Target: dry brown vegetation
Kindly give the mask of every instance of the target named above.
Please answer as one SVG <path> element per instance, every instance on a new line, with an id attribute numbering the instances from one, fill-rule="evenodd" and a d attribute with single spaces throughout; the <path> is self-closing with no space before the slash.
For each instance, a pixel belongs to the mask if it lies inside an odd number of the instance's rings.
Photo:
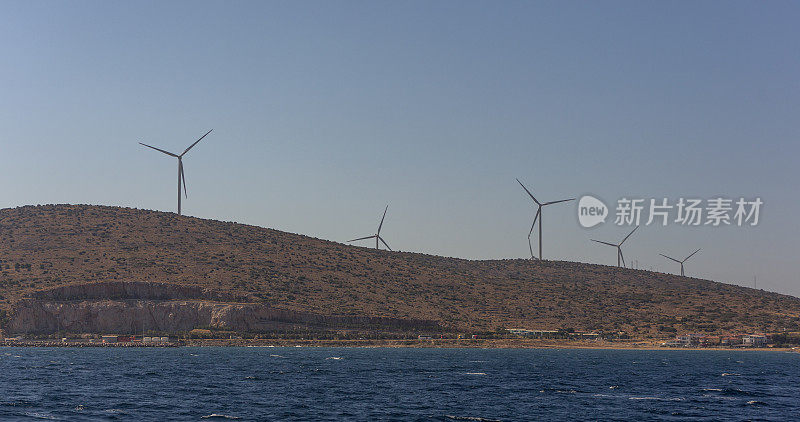
<path id="1" fill-rule="evenodd" d="M 146 281 L 194 285 L 251 299 L 280 308 L 329 315 L 358 315 L 435 320 L 448 327 L 490 331 L 502 327 L 623 331 L 639 336 L 664 336 L 687 331 L 707 332 L 800 330 L 800 298 L 697 279 L 658 273 L 571 262 L 515 260 L 472 261 L 404 252 L 391 252 L 351 246 L 265 228 L 136 209 L 78 205 L 24 206 L 0 211 L 0 309 L 9 310 L 14 302 L 39 290 L 70 284 L 103 281 Z"/>

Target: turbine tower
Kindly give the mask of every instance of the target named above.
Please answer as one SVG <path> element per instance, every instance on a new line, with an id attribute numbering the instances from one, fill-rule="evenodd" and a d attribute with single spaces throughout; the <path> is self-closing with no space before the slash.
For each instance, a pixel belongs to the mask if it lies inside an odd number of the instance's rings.
<path id="1" fill-rule="evenodd" d="M 676 262 L 680 264 L 680 274 L 681 276 L 685 276 L 684 269 L 684 263 L 702 249 L 698 247 L 698 249 L 681 261 L 663 254 L 659 254 L 662 256 L 666 258 Z"/>
<path id="2" fill-rule="evenodd" d="M 539 260 L 542 260 L 542 207 L 562 202 L 573 201 L 575 198 L 540 203 L 522 183 L 518 178 L 517 181 L 536 204 L 538 208 L 533 221 L 528 237 L 529 247 L 531 255 L 531 259 L 536 259 L 533 252 L 531 241 L 531 236 L 538 219 L 539 227 Z"/>
<path id="3" fill-rule="evenodd" d="M 350 242 L 375 238 L 376 242 L 375 248 L 379 250 L 379 242 L 384 244 L 388 250 L 392 251 L 388 244 L 384 240 L 380 235 L 381 230 L 386 214 L 388 210 L 388 205 L 387 205 L 384 212 L 378 227 L 376 235 L 371 235 L 347 241 Z"/>
<path id="4" fill-rule="evenodd" d="M 621 249 L 622 244 L 640 227 L 636 226 L 619 244 L 615 244 L 607 242 L 591 239 L 592 241 L 617 248 L 618 267 L 625 266 L 625 261 Z"/>
<path id="5" fill-rule="evenodd" d="M 178 209 L 177 211 L 178 215 L 181 215 L 181 185 L 183 184 L 184 195 L 188 196 L 186 189 L 185 179 L 183 166 L 182 161 L 183 156 L 213 130 L 212 129 L 202 136 L 185 150 L 184 152 L 179 155 L 154 147 L 140 142 L 141 145 L 148 147 L 178 159 L 178 196 L 177 201 Z"/>

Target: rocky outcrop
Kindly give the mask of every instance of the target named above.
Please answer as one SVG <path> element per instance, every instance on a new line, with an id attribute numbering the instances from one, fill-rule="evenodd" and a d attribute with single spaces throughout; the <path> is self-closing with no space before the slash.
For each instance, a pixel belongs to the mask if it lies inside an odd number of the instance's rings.
<path id="1" fill-rule="evenodd" d="M 166 283 L 134 281 L 113 281 L 111 282 L 103 282 L 65 285 L 35 292 L 30 296 L 34 299 L 52 301 L 68 301 L 93 299 L 98 300 L 127 300 L 131 299 L 152 300 L 207 300 L 225 302 L 250 302 L 253 298 L 220 292 L 198 286 Z"/>
<path id="2" fill-rule="evenodd" d="M 12 333 L 47 334 L 62 331 L 76 333 L 106 333 L 133 334 L 151 331 L 163 333 L 175 333 L 188 331 L 195 328 L 210 328 L 249 332 L 263 332 L 292 329 L 309 329 L 322 330 L 345 329 L 393 331 L 439 330 L 438 324 L 431 321 L 378 317 L 321 315 L 278 309 L 261 304 L 247 303 L 229 303 L 189 300 L 154 301 L 150 300 L 92 300 L 61 302 L 38 300 L 26 300 L 18 303 L 7 326 L 8 331 Z"/>
<path id="3" fill-rule="evenodd" d="M 31 297 L 16 303 L 4 328 L 11 333 L 46 334 L 62 331 L 76 333 L 108 333 L 131 334 L 153 331 L 164 333 L 177 333 L 199 328 L 209 328 L 247 332 L 266 332 L 279 330 L 304 329 L 322 330 L 349 329 L 385 331 L 439 330 L 438 324 L 432 321 L 379 317 L 323 315 L 276 308 L 268 305 L 253 302 L 248 297 L 239 297 L 194 286 L 147 282 L 102 282 L 61 286 L 33 293 Z"/>

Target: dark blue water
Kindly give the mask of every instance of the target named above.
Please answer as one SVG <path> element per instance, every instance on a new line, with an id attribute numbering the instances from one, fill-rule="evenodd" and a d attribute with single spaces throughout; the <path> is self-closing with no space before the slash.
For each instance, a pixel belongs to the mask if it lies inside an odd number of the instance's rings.
<path id="1" fill-rule="evenodd" d="M 427 421 L 486 420 L 797 420 L 800 416 L 800 354 L 775 352 L 536 350 L 273 348 L 76 349 L 0 348 L 0 420 L 209 420 L 233 418 L 244 420 L 415 420 Z"/>

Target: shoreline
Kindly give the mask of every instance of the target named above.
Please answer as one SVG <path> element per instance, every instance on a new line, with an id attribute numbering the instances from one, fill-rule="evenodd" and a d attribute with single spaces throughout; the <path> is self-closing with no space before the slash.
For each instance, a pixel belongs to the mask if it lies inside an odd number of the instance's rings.
<path id="1" fill-rule="evenodd" d="M 604 342 L 535 340 L 527 339 L 456 339 L 406 340 L 295 340 L 273 339 L 186 339 L 163 343 L 80 343 L 55 341 L 26 341 L 0 342 L 0 347 L 99 348 L 164 348 L 187 347 L 309 347 L 376 348 L 481 349 L 524 349 L 627 350 L 706 351 L 757 351 L 800 352 L 800 347 L 766 347 L 762 348 L 744 347 L 661 347 L 658 341 Z"/>

